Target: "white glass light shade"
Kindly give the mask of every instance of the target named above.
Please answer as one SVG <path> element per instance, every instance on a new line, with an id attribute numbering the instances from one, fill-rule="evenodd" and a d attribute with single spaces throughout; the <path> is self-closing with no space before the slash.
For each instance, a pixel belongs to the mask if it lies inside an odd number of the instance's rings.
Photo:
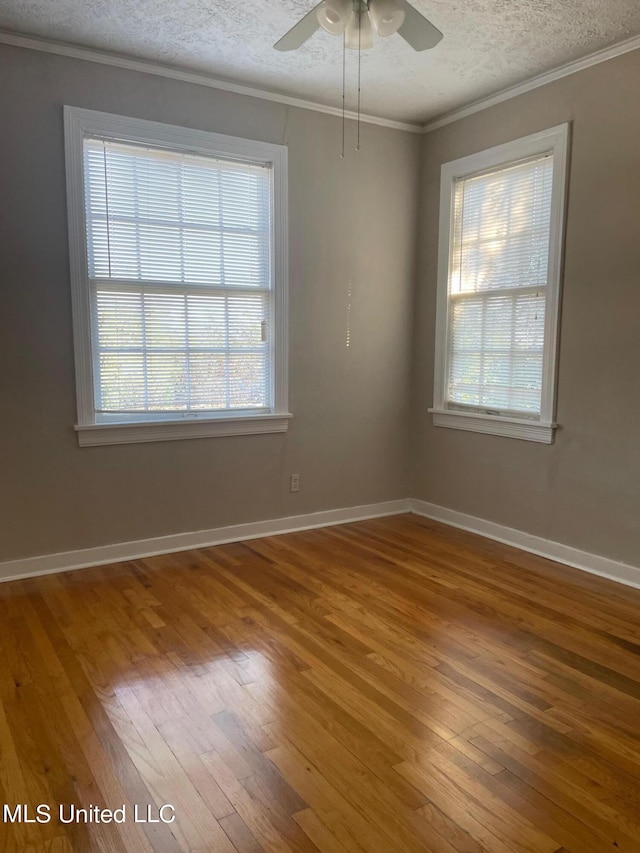
<path id="1" fill-rule="evenodd" d="M 371 22 L 366 8 L 359 12 L 354 10 L 351 15 L 345 31 L 345 46 L 350 49 L 361 50 L 369 49 L 373 47 L 373 32 Z"/>
<path id="2" fill-rule="evenodd" d="M 335 35 L 339 35 L 343 33 L 347 26 L 353 10 L 353 4 L 352 0 L 326 0 L 318 8 L 316 14 L 321 27 L 328 32 Z"/>
<path id="3" fill-rule="evenodd" d="M 405 17 L 405 12 L 402 8 L 398 0 L 370 0 L 369 7 L 369 13 L 376 31 L 379 36 L 384 37 L 394 34 L 403 24 Z"/>

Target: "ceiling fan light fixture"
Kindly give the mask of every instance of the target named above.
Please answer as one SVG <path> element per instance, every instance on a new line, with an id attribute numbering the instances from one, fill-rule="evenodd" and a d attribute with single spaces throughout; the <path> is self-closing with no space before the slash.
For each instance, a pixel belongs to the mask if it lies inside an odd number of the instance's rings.
<path id="1" fill-rule="evenodd" d="M 360 9 L 360 11 L 353 10 L 345 30 L 345 45 L 347 49 L 363 50 L 372 48 L 374 43 L 373 38 L 373 30 L 370 18 L 366 9 Z"/>
<path id="2" fill-rule="evenodd" d="M 395 33 L 403 25 L 405 18 L 405 12 L 398 0 L 370 0 L 369 5 L 369 13 L 376 31 L 380 37 L 386 37 Z"/>
<path id="3" fill-rule="evenodd" d="M 344 33 L 353 11 L 353 5 L 352 0 L 325 0 L 317 9 L 316 15 L 320 26 L 326 31 L 334 35 L 340 35 Z"/>

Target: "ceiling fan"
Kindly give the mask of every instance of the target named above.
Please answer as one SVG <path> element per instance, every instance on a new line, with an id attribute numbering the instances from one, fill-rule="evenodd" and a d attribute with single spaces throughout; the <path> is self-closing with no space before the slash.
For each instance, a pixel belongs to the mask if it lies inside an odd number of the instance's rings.
<path id="1" fill-rule="evenodd" d="M 382 38 L 397 33 L 417 52 L 434 48 L 444 35 L 406 0 L 322 0 L 273 46 L 280 51 L 291 51 L 300 48 L 320 27 L 334 35 L 343 35 L 345 47 L 357 50 L 373 47 L 373 30 Z"/>

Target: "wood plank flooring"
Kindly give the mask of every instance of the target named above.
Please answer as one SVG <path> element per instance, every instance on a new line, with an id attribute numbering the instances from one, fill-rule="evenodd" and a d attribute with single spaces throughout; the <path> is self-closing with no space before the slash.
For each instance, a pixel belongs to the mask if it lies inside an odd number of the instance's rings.
<path id="1" fill-rule="evenodd" d="M 50 823 L 0 823 L 0 851 L 137 853 L 187 851 L 222 853 L 460 853 L 640 853 L 640 593 L 416 516 L 399 516 L 0 585 L 0 804 L 52 807 Z M 60 823 L 57 805 L 114 809 L 126 805 L 126 823 Z M 166 803 L 176 810 L 174 823 L 134 823 L 134 804 L 142 815 Z"/>

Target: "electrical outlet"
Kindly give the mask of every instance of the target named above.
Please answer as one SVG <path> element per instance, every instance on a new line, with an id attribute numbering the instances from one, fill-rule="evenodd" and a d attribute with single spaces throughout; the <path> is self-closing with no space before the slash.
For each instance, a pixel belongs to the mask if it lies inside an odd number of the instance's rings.
<path id="1" fill-rule="evenodd" d="M 293 493 L 300 491 L 300 474 L 290 474 L 290 491 Z"/>

